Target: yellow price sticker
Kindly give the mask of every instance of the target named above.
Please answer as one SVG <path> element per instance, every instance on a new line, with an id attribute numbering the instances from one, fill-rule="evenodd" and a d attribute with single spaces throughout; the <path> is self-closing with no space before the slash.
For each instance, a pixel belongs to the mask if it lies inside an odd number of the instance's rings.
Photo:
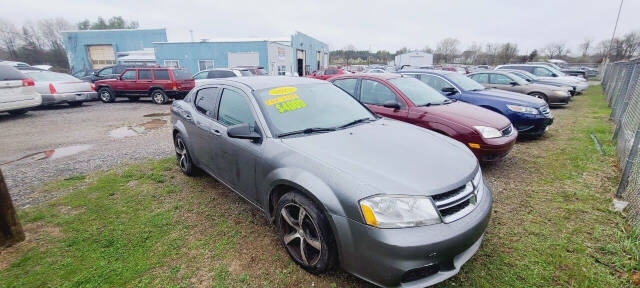
<path id="1" fill-rule="evenodd" d="M 293 93 L 297 91 L 297 88 L 293 87 L 280 87 L 272 89 L 269 92 L 269 94 L 273 96 L 284 95 Z"/>
<path id="2" fill-rule="evenodd" d="M 306 107 L 306 103 L 303 100 L 299 99 L 294 99 L 296 100 L 288 101 L 284 102 L 275 104 L 275 108 L 277 109 L 279 113 L 283 113 L 292 111 L 300 109 Z"/>

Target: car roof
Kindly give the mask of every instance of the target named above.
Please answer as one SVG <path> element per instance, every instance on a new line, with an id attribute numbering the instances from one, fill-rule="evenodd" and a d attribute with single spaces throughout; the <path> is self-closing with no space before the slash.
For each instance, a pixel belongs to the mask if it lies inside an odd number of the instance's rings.
<path id="1" fill-rule="evenodd" d="M 253 90 L 258 90 L 275 87 L 286 86 L 291 86 L 309 84 L 328 84 L 328 82 L 308 77 L 277 76 L 268 76 L 257 76 L 237 77 L 225 78 L 211 79 L 206 84 L 231 84 L 227 82 L 232 82 L 235 84 L 242 84 Z"/>
<path id="2" fill-rule="evenodd" d="M 443 75 L 447 75 L 455 73 L 459 73 L 457 72 L 444 70 L 428 69 L 412 69 L 410 70 L 401 70 L 396 72 L 401 73 L 415 73 L 432 74 Z"/>

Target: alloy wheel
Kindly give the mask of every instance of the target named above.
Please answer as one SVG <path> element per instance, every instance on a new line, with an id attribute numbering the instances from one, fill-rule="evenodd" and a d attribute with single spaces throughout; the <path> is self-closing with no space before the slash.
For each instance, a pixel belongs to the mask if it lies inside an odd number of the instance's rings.
<path id="1" fill-rule="evenodd" d="M 290 203 L 281 208 L 280 214 L 282 224 L 283 240 L 286 248 L 296 260 L 310 266 L 314 265 L 319 261 L 323 246 L 319 238 L 318 227 L 314 221 L 303 207 L 297 204 Z"/>
<path id="2" fill-rule="evenodd" d="M 188 168 L 189 161 L 186 147 L 182 139 L 179 137 L 176 141 L 175 150 L 176 148 L 176 154 L 178 159 L 178 163 L 181 170 L 186 171 Z"/>
<path id="3" fill-rule="evenodd" d="M 100 95 L 102 101 L 107 102 L 109 101 L 111 97 L 109 92 L 105 90 L 103 90 Z"/>
<path id="4" fill-rule="evenodd" d="M 157 92 L 153 94 L 153 99 L 155 103 L 164 103 L 164 97 L 162 93 Z"/>

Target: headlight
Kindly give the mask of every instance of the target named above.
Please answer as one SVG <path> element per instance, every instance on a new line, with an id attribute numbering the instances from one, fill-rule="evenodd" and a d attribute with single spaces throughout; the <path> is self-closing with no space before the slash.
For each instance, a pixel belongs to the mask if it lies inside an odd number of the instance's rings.
<path id="1" fill-rule="evenodd" d="M 569 96 L 569 92 L 564 90 L 553 90 L 553 93 L 559 96 Z"/>
<path id="2" fill-rule="evenodd" d="M 502 133 L 498 130 L 492 127 L 480 126 L 473 126 L 473 128 L 477 130 L 482 136 L 484 138 L 488 139 L 493 138 L 497 138 L 502 136 Z"/>
<path id="3" fill-rule="evenodd" d="M 517 105 L 507 105 L 507 108 L 511 110 L 511 111 L 528 114 L 539 114 L 539 112 L 537 109 L 530 107 L 521 106 Z"/>
<path id="4" fill-rule="evenodd" d="M 440 217 L 433 203 L 429 197 L 423 196 L 387 195 L 379 195 L 363 199 L 359 202 L 366 224 L 380 228 L 400 228 L 421 226 L 441 223 Z"/>

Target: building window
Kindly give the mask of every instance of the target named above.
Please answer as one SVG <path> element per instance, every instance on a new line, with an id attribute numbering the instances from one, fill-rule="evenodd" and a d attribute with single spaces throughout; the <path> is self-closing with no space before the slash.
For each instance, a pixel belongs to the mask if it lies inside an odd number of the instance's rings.
<path id="1" fill-rule="evenodd" d="M 212 60 L 200 60 L 198 61 L 199 71 L 208 70 L 214 68 L 214 61 Z"/>
<path id="2" fill-rule="evenodd" d="M 282 65 L 281 66 L 277 66 L 277 75 L 286 75 L 286 66 Z"/>
<path id="3" fill-rule="evenodd" d="M 179 61 L 180 60 L 164 60 L 164 66 L 175 68 L 180 68 Z"/>

